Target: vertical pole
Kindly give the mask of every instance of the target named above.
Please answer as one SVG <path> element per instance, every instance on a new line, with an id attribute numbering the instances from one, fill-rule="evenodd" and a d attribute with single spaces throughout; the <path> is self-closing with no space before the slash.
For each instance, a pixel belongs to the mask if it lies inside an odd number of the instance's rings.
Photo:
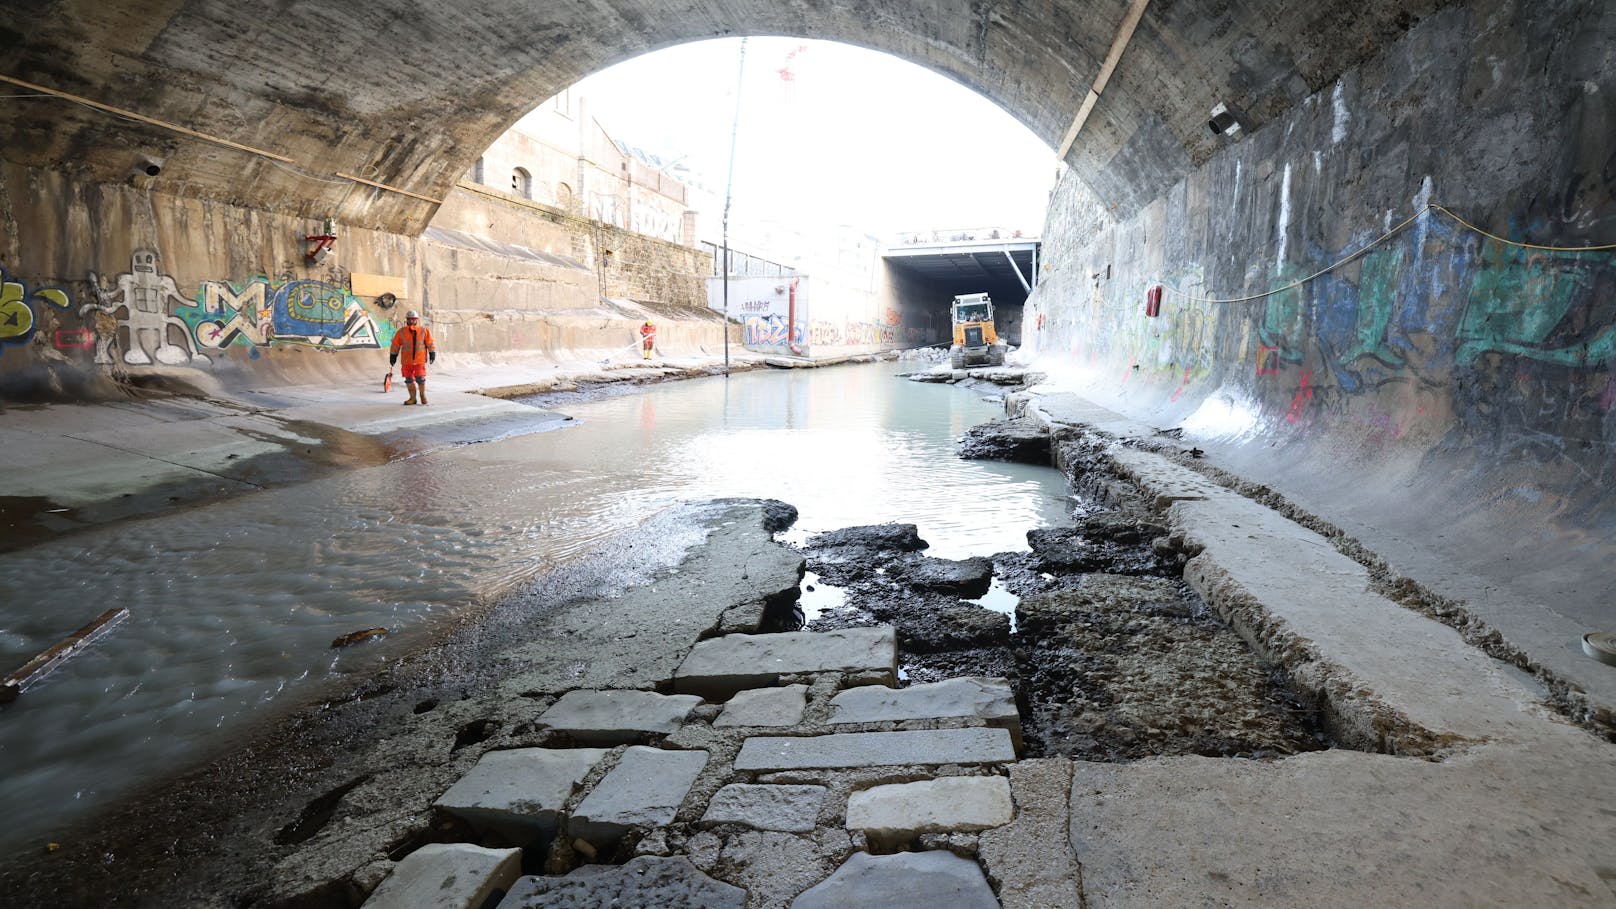
<path id="1" fill-rule="evenodd" d="M 724 317 L 724 365 L 726 378 L 730 372 L 728 335 L 729 327 L 729 294 L 730 254 L 728 240 L 729 216 L 732 198 L 733 178 L 739 118 L 741 113 L 741 90 L 744 83 L 744 69 L 747 38 L 741 40 L 737 81 L 735 111 L 732 123 L 731 145 L 722 222 L 722 278 Z"/>

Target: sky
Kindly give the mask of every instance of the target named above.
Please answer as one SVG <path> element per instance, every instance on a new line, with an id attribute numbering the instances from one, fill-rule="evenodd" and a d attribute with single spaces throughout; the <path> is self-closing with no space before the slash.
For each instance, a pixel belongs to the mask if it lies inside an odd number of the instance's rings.
<path id="1" fill-rule="evenodd" d="M 849 225 L 882 238 L 909 231 L 992 226 L 1038 235 L 1056 172 L 1054 151 L 994 103 L 945 77 L 886 54 L 830 42 L 756 36 L 746 41 L 744 71 L 740 64 L 741 39 L 724 39 L 687 44 L 647 54 L 591 75 L 572 88 L 614 138 L 686 164 L 722 199 L 739 87 L 741 103 L 735 142 L 732 221 L 800 221 L 810 224 Z"/>

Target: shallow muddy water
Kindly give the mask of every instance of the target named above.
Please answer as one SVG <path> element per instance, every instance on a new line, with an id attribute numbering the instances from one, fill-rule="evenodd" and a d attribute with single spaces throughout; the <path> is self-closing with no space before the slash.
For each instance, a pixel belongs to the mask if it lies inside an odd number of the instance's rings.
<path id="1" fill-rule="evenodd" d="M 1026 549 L 1025 530 L 1062 520 L 1069 502 L 1063 477 L 1054 469 L 956 459 L 953 442 L 966 428 L 1000 413 L 968 390 L 902 381 L 892 363 L 811 370 L 767 371 L 668 384 L 564 408 L 577 421 L 566 428 L 451 448 L 0 555 L 0 663 L 9 671 L 109 607 L 126 607 L 131 617 L 94 647 L 0 712 L 0 813 L 9 819 L 0 836 L 0 852 L 42 846 L 49 830 L 140 782 L 172 773 L 332 674 L 375 667 L 398 654 L 419 632 L 482 593 L 516 583 L 575 556 L 676 502 L 727 496 L 778 497 L 801 510 L 796 534 L 887 521 L 916 523 L 938 557 Z M 334 637 L 375 625 L 395 631 L 388 641 L 339 651 L 328 648 Z"/>

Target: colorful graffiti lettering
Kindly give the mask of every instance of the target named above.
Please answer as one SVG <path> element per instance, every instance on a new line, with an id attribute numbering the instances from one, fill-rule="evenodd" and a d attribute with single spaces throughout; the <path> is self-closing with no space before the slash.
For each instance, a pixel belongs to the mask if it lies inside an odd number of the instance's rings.
<path id="1" fill-rule="evenodd" d="M 60 309 L 69 309 L 71 302 L 65 290 L 53 287 L 30 289 L 22 282 L 10 280 L 4 268 L 0 265 L 0 350 L 6 345 L 26 343 L 31 339 L 39 321 L 31 304 L 35 304 Z"/>
<path id="2" fill-rule="evenodd" d="M 807 342 L 806 330 L 802 321 L 790 327 L 786 317 L 778 315 L 761 315 L 759 316 L 747 316 L 744 321 L 744 336 L 743 344 L 748 347 L 783 348 L 793 345 L 800 347 Z"/>
<path id="3" fill-rule="evenodd" d="M 93 312 L 109 317 L 114 321 L 109 326 L 96 317 L 98 339 L 95 363 L 109 365 L 115 362 L 112 351 L 118 342 L 118 328 L 127 329 L 129 345 L 123 350 L 122 361 L 130 365 L 177 365 L 206 364 L 209 360 L 196 351 L 188 324 L 166 310 L 170 299 L 183 305 L 189 302 L 180 294 L 173 278 L 158 272 L 158 252 L 150 249 L 138 249 L 131 255 L 131 271 L 119 276 L 111 288 L 104 288 L 96 272 L 89 272 L 90 286 L 99 303 L 81 306 L 80 314 L 88 320 Z M 126 313 L 120 322 L 116 319 L 120 308 Z"/>
<path id="4" fill-rule="evenodd" d="M 232 345 L 258 347 L 278 343 L 310 345 L 324 349 L 373 349 L 390 343 L 393 327 L 390 323 L 376 321 L 358 298 L 343 288 L 320 281 L 296 280 L 275 287 L 268 277 L 258 276 L 243 284 L 205 282 L 198 291 L 196 302 L 176 310 L 201 346 L 218 350 Z"/>

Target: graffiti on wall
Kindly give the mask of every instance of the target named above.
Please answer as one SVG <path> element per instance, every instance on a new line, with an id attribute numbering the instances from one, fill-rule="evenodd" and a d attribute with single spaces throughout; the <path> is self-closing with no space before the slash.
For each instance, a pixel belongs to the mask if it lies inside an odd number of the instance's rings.
<path id="1" fill-rule="evenodd" d="M 185 306 L 189 301 L 180 294 L 173 277 L 159 273 L 157 251 L 137 248 L 132 255 L 130 271 L 117 277 L 110 286 L 103 286 L 101 277 L 92 271 L 88 276 L 91 289 L 98 302 L 86 304 L 80 308 L 81 315 L 96 326 L 97 336 L 95 363 L 106 365 L 115 364 L 114 349 L 122 345 L 121 362 L 130 365 L 160 364 L 172 366 L 208 363 L 207 359 L 197 351 L 190 329 L 185 322 L 167 310 L 170 300 Z M 121 343 L 119 329 L 126 333 L 127 341 Z"/>
<path id="2" fill-rule="evenodd" d="M 54 287 L 30 288 L 22 282 L 12 279 L 0 265 L 0 352 L 5 346 L 28 343 L 34 336 L 37 328 L 54 324 L 54 310 L 68 310 L 72 304 L 66 290 Z"/>
<path id="3" fill-rule="evenodd" d="M 743 345 L 749 348 L 789 349 L 793 345 L 800 348 L 809 342 L 804 322 L 799 321 L 794 325 L 790 324 L 785 316 L 774 314 L 746 316 L 743 323 Z"/>
<path id="4" fill-rule="evenodd" d="M 266 347 L 274 343 L 300 344 L 327 349 L 374 349 L 391 342 L 392 324 L 376 321 L 360 300 L 343 287 L 315 280 L 293 280 L 276 286 L 268 277 L 257 276 L 244 283 L 203 282 L 194 300 L 175 312 L 188 327 L 199 345 L 209 349 L 221 349 L 231 346 Z"/>
<path id="5" fill-rule="evenodd" d="M 252 348 L 292 344 L 328 350 L 376 349 L 390 343 L 395 326 L 373 315 L 359 298 L 343 287 L 316 280 L 292 280 L 277 284 L 262 275 L 243 282 L 207 281 L 198 286 L 194 299 L 185 298 L 173 276 L 162 273 L 157 251 L 138 248 L 131 256 L 130 271 L 108 281 L 91 271 L 87 282 L 95 301 L 75 307 L 67 291 L 56 287 L 31 288 L 8 277 L 0 267 L 0 351 L 39 336 L 64 355 L 83 357 L 103 366 L 207 366 L 210 354 L 234 346 Z"/>
<path id="6" fill-rule="evenodd" d="M 1614 426 L 1616 347 L 1616 254 L 1606 251 L 1564 251 L 1522 248 L 1472 234 L 1454 223 L 1428 215 L 1420 231 L 1402 235 L 1341 269 L 1297 287 L 1288 288 L 1305 270 L 1290 263 L 1264 283 L 1280 292 L 1247 303 L 1218 304 L 1170 294 L 1158 320 L 1145 317 L 1118 282 L 1086 301 L 1087 289 L 1067 291 L 1067 299 L 1084 300 L 1052 316 L 1051 325 L 1079 361 L 1150 364 L 1149 380 L 1180 397 L 1188 386 L 1215 388 L 1226 365 L 1241 364 L 1235 377 L 1252 386 L 1282 423 L 1303 423 L 1322 408 L 1375 411 L 1378 390 L 1392 385 L 1405 390 L 1397 400 L 1418 414 L 1447 409 L 1438 401 L 1451 398 L 1457 417 L 1483 425 L 1549 426 L 1564 418 L 1595 421 L 1576 431 L 1597 438 L 1609 433 L 1594 423 Z M 1360 240 L 1336 249 L 1311 247 L 1303 258 L 1309 262 L 1333 262 L 1358 250 Z M 1166 279 L 1191 296 L 1211 296 L 1194 275 Z M 1406 423 L 1383 415 L 1388 433 L 1402 433 Z"/>

